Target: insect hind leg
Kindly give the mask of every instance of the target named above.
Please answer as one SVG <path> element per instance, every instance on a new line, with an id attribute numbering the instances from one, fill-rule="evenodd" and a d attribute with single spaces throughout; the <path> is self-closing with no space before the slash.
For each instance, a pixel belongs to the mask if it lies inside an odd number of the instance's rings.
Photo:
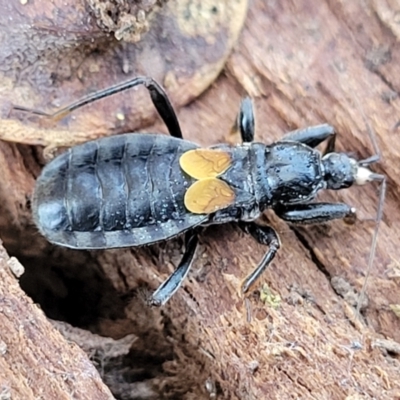
<path id="1" fill-rule="evenodd" d="M 171 136 L 182 139 L 183 137 L 179 122 L 173 107 L 165 91 L 154 79 L 150 78 L 145 78 L 144 86 L 148 89 L 153 103 L 159 114 L 167 127 L 169 132 Z"/>
<path id="2" fill-rule="evenodd" d="M 165 304 L 181 286 L 189 271 L 198 243 L 198 234 L 193 232 L 187 232 L 185 239 L 185 251 L 180 263 L 176 269 L 158 288 L 153 294 L 148 301 L 149 305 L 154 306 L 161 306 Z"/>
<path id="3" fill-rule="evenodd" d="M 240 225 L 242 229 L 251 235 L 260 243 L 269 246 L 269 249 L 255 270 L 248 275 L 243 283 L 242 288 L 242 292 L 246 293 L 252 285 L 261 275 L 269 265 L 271 263 L 280 247 L 280 242 L 279 237 L 275 230 L 271 227 L 267 226 L 261 226 L 254 223 L 241 223 Z"/>
<path id="4" fill-rule="evenodd" d="M 283 136 L 282 140 L 287 140 L 296 141 L 307 145 L 313 148 L 317 146 L 324 141 L 327 140 L 327 146 L 324 152 L 324 155 L 335 151 L 336 132 L 332 126 L 328 124 L 323 124 L 300 129 L 290 132 Z"/>
<path id="5" fill-rule="evenodd" d="M 181 139 L 183 137 L 178 119 L 171 103 L 164 89 L 151 77 L 147 77 L 139 76 L 127 81 L 117 84 L 105 89 L 94 92 L 62 108 L 53 113 L 47 113 L 42 111 L 30 109 L 16 105 L 12 106 L 14 110 L 27 112 L 49 118 L 55 121 L 57 121 L 65 117 L 72 112 L 88 104 L 104 98 L 129 89 L 139 85 L 144 85 L 149 92 L 152 101 L 158 113 L 166 125 L 171 136 Z"/>

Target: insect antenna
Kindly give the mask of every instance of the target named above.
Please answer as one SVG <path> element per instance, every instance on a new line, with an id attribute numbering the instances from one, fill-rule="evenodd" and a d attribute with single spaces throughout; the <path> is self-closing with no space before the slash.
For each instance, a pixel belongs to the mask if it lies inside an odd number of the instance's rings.
<path id="1" fill-rule="evenodd" d="M 383 215 L 383 209 L 386 193 L 386 176 L 379 174 L 371 174 L 371 180 L 380 181 L 379 198 L 374 231 L 371 242 L 371 247 L 368 260 L 367 269 L 364 282 L 359 296 L 356 308 L 356 317 L 360 320 L 360 313 L 362 304 L 366 291 L 368 283 L 368 279 L 372 270 L 375 257 L 378 235 L 381 222 Z M 381 153 L 374 133 L 357 98 L 353 96 L 355 102 L 361 114 L 367 129 L 368 134 L 375 154 L 363 160 L 359 161 L 359 165 L 367 167 L 371 164 L 381 160 Z"/>
<path id="2" fill-rule="evenodd" d="M 372 238 L 366 274 L 365 278 L 359 297 L 357 304 L 356 311 L 356 316 L 360 318 L 360 313 L 362 302 L 362 300 L 365 295 L 367 287 L 369 275 L 372 270 L 375 257 L 379 229 L 383 214 L 383 208 L 386 192 L 386 176 L 376 174 L 377 176 L 382 177 L 381 181 L 378 206 L 374 232 Z"/>

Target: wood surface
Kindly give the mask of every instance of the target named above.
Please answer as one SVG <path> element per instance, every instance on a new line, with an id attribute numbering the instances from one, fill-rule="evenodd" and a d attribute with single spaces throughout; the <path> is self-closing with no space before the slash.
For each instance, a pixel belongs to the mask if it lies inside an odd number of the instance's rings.
<path id="1" fill-rule="evenodd" d="M 10 259 L 1 245 L 0 250 L 0 318 L 1 331 L 0 346 L 0 395 L 2 399 L 69 399 L 73 398 L 106 400 L 114 398 L 85 353 L 74 343 L 65 341 L 59 332 L 53 327 L 44 314 L 25 294 L 21 289 L 12 271 L 23 268 L 14 257 Z"/>
<path id="2" fill-rule="evenodd" d="M 388 185 L 375 260 L 369 276 L 359 319 L 354 310 L 365 281 L 378 200 L 378 185 L 373 184 L 322 194 L 319 199 L 345 202 L 357 208 L 359 219 L 353 226 L 340 221 L 320 226 L 290 227 L 268 212 L 266 217 L 279 233 L 283 245 L 275 260 L 248 296 L 240 295 L 240 284 L 267 250 L 233 225 L 213 226 L 204 231 L 192 270 L 185 284 L 163 309 L 148 309 L 144 303 L 145 291 L 155 289 L 175 268 L 182 254 L 183 239 L 144 248 L 90 252 L 69 251 L 49 245 L 36 231 L 30 218 L 29 199 L 43 160 L 41 148 L 0 141 L 0 236 L 9 254 L 17 257 L 27 270 L 20 280 L 21 285 L 49 316 L 114 339 L 135 335 L 129 354 L 107 358 L 101 369 L 102 376 L 115 395 L 122 398 L 243 399 L 400 399 L 399 366 L 400 253 L 399 238 L 399 126 L 400 54 L 398 18 L 400 7 L 395 1 L 381 0 L 343 2 L 277 1 L 254 0 L 250 2 L 243 30 L 219 77 L 199 98 L 177 111 L 185 137 L 205 146 L 237 139 L 229 135 L 242 95 L 253 97 L 256 110 L 256 138 L 270 143 L 292 129 L 328 122 L 338 131 L 338 150 L 354 153 L 360 159 L 369 157 L 374 151 L 368 131 L 372 131 L 383 158 L 372 169 L 387 176 Z M 54 132 L 74 128 L 88 134 L 103 123 L 109 133 L 124 132 L 137 128 L 138 122 L 130 116 L 121 127 L 113 116 L 119 111 L 118 101 L 112 100 L 80 110 L 78 116 L 51 127 Z M 30 361 L 18 358 L 16 350 L 12 350 L 6 363 L 27 369 Z M 159 119 L 152 125 L 149 115 L 144 120 L 143 130 L 167 132 Z M 3 301 L 14 295 L 9 291 L 16 286 L 1 278 L 0 285 Z M 3 332 L 15 333 L 7 317 L 0 337 L 3 342 L 10 340 Z M 0 373 L 0 387 L 10 383 L 12 374 Z M 15 116 L 10 120 L 36 128 L 35 124 Z M 44 100 L 35 97 L 26 105 L 40 107 Z M 60 351 L 67 351 L 69 344 L 58 340 Z M 59 79 L 57 88 L 62 91 L 68 80 Z M 37 381 L 40 387 L 54 376 Z M 63 99 L 71 102 L 72 89 Z M 98 81 L 97 89 L 104 88 L 104 81 Z M 29 301 L 20 294 L 20 302 Z"/>

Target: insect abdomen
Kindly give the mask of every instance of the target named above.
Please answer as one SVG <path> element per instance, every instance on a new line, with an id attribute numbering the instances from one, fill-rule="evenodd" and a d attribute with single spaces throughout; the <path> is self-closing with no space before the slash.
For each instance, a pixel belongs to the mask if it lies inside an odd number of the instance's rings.
<path id="1" fill-rule="evenodd" d="M 184 207 L 183 196 L 191 181 L 179 168 L 179 158 L 182 153 L 198 146 L 189 142 L 161 135 L 139 134 L 126 134 L 89 142 L 75 147 L 58 157 L 45 167 L 37 182 L 33 202 L 34 216 L 37 224 L 44 235 L 51 241 L 65 246 L 77 248 L 105 248 L 131 246 L 152 243 L 178 234 L 189 228 L 202 222 L 206 217 L 188 213 Z"/>

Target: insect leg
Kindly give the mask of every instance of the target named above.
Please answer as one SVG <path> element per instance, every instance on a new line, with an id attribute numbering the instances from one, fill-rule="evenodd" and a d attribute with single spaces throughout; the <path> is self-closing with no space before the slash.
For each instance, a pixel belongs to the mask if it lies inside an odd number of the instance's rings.
<path id="1" fill-rule="evenodd" d="M 56 121 L 62 119 L 75 110 L 88 104 L 104 98 L 129 89 L 136 86 L 143 84 L 149 92 L 153 103 L 159 114 L 167 127 L 169 132 L 173 137 L 182 138 L 182 135 L 179 123 L 177 117 L 170 101 L 165 91 L 153 78 L 147 77 L 136 77 L 132 79 L 112 86 L 108 88 L 90 94 L 64 107 L 53 113 L 47 113 L 37 110 L 33 110 L 17 105 L 13 106 L 13 109 L 20 111 L 24 111 L 50 118 Z"/>
<path id="2" fill-rule="evenodd" d="M 156 306 L 161 306 L 165 304 L 179 288 L 182 284 L 189 271 L 195 252 L 198 242 L 198 237 L 197 233 L 187 232 L 185 239 L 185 250 L 184 254 L 180 263 L 176 269 L 159 287 L 153 294 L 149 300 L 149 305 Z"/>
<path id="3" fill-rule="evenodd" d="M 269 249 L 255 270 L 250 273 L 246 278 L 242 286 L 243 293 L 247 292 L 254 282 L 256 281 L 269 265 L 272 261 L 280 247 L 280 241 L 278 236 L 276 232 L 272 227 L 266 226 L 260 226 L 254 223 L 243 223 L 239 225 L 246 231 L 246 232 L 250 234 L 260 243 L 269 246 Z"/>
<path id="4" fill-rule="evenodd" d="M 282 219 L 291 223 L 304 224 L 322 223 L 336 219 L 344 219 L 349 223 L 355 222 L 356 216 L 355 209 L 343 203 L 312 203 L 310 204 L 303 204 L 287 206 L 281 206 L 274 208 L 275 213 Z"/>
<path id="5" fill-rule="evenodd" d="M 239 112 L 236 119 L 235 123 L 231 131 L 235 133 L 239 130 L 241 137 L 243 143 L 250 142 L 254 141 L 254 124 L 255 126 L 254 117 L 254 113 L 252 101 L 248 96 L 242 99 Z"/>
<path id="6" fill-rule="evenodd" d="M 159 114 L 167 127 L 169 132 L 171 136 L 182 139 L 183 137 L 181 130 L 180 125 L 173 107 L 165 91 L 154 79 L 150 78 L 143 78 L 147 81 L 144 82 L 145 87 L 149 90 L 151 98 L 156 109 Z"/>
<path id="7" fill-rule="evenodd" d="M 283 136 L 282 140 L 288 140 L 297 141 L 307 145 L 314 148 L 324 141 L 328 140 L 327 146 L 324 152 L 324 155 L 332 152 L 335 150 L 335 146 L 336 134 L 333 127 L 327 124 L 324 124 L 310 127 L 304 129 L 300 129 L 290 132 Z"/>

